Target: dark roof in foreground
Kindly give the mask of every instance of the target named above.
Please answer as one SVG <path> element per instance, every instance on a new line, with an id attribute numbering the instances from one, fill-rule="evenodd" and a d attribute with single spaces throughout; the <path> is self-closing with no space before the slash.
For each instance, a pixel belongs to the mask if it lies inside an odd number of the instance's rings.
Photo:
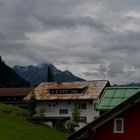
<path id="1" fill-rule="evenodd" d="M 89 134 L 90 130 L 94 130 L 110 120 L 121 113 L 133 106 L 138 102 L 140 102 L 140 92 L 137 93 L 126 100 L 122 103 L 117 106 L 111 110 L 102 115 L 102 116 L 89 124 L 84 127 L 78 131 L 77 131 L 68 137 L 68 140 L 78 140 L 81 138 L 79 137 L 87 136 L 88 138 L 88 132 Z"/>
<path id="2" fill-rule="evenodd" d="M 34 88 L 0 88 L 0 97 L 3 96 L 26 96 L 32 91 L 33 91 Z"/>
<path id="3" fill-rule="evenodd" d="M 86 81 L 78 82 L 69 82 L 59 83 L 55 82 L 45 83 L 40 84 L 37 88 L 34 89 L 34 92 L 37 100 L 80 100 L 85 100 L 90 99 L 92 100 L 97 99 L 102 92 L 106 85 L 110 86 L 109 81 L 105 80 L 93 80 L 95 81 L 85 82 Z M 52 94 L 51 91 L 54 90 L 63 90 L 68 91 L 65 93 L 58 93 Z M 71 93 L 72 88 L 74 90 L 79 90 L 82 92 L 78 93 Z M 28 100 L 29 100 L 32 94 L 30 94 L 23 99 Z"/>
<path id="4" fill-rule="evenodd" d="M 129 98 L 130 97 L 137 93 L 139 90 L 140 92 L 140 87 L 109 87 L 105 88 L 105 89 L 101 97 L 97 103 L 96 108 L 98 110 L 108 110 L 112 109 Z"/>

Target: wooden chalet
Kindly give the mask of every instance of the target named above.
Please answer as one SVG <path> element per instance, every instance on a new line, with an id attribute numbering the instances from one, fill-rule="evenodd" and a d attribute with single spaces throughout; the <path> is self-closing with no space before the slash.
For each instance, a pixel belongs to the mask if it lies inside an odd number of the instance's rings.
<path id="1" fill-rule="evenodd" d="M 17 104 L 15 105 L 19 104 L 23 104 L 24 103 L 23 98 L 28 95 L 32 90 L 33 92 L 33 88 L 0 88 L 0 101 L 1 103 L 12 104 Z"/>
<path id="2" fill-rule="evenodd" d="M 110 85 L 109 81 L 105 80 L 96 80 L 92 81 L 72 82 L 56 83 L 58 82 L 43 83 L 34 89 L 34 93 L 36 97 L 37 102 L 37 106 L 36 110 L 40 110 L 42 108 L 46 109 L 44 114 L 46 119 L 46 123 L 51 126 L 53 127 L 56 123 L 54 122 L 63 121 L 64 127 L 68 128 L 68 122 L 71 116 L 73 107 L 77 105 L 80 111 L 80 120 L 79 127 L 81 128 L 91 122 L 98 117 L 99 117 L 99 111 L 96 111 L 95 108 L 96 102 L 101 95 L 105 87 L 110 86 Z M 31 97 L 33 93 L 31 93 L 24 98 L 27 102 Z"/>
<path id="3" fill-rule="evenodd" d="M 140 140 L 140 135 L 139 131 L 140 129 L 140 90 L 139 92 L 135 94 L 117 106 L 104 114 L 99 118 L 87 125 L 78 131 L 74 133 L 68 137 L 68 140 L 111 140 Z"/>

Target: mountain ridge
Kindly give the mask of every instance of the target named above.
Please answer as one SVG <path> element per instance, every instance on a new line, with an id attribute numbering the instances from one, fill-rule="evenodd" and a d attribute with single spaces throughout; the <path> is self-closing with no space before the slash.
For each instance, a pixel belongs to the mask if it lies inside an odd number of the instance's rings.
<path id="1" fill-rule="evenodd" d="M 44 63 L 42 64 L 40 64 L 36 66 L 31 65 L 27 66 L 21 66 L 15 65 L 13 68 L 13 69 L 18 75 L 27 80 L 30 82 L 31 86 L 35 86 L 38 85 L 43 82 L 47 82 L 47 76 L 48 70 L 48 66 L 50 66 L 53 71 L 54 77 L 54 81 L 59 82 L 64 82 L 81 81 L 85 81 L 85 80 L 76 76 L 69 71 L 68 70 L 62 71 L 56 68 L 55 65 L 48 63 L 50 64 Z"/>

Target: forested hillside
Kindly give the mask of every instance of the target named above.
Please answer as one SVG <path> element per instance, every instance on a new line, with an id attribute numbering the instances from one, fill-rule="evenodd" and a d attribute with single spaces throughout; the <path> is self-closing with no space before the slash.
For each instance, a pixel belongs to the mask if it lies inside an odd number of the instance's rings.
<path id="1" fill-rule="evenodd" d="M 3 61 L 1 57 L 0 58 L 0 87 L 28 87 L 30 86 L 29 82 L 28 82 L 24 79 L 18 76 L 20 75 L 16 74 L 16 72 L 12 70 L 9 66 L 6 65 L 4 61 Z"/>

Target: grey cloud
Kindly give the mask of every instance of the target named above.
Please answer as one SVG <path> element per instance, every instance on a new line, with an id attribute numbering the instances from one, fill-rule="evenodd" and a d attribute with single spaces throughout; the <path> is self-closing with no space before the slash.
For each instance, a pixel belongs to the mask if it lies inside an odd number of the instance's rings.
<path id="1" fill-rule="evenodd" d="M 124 64 L 121 62 L 112 62 L 109 66 L 108 75 L 115 78 L 115 77 L 119 75 L 120 76 L 124 74 Z"/>
<path id="2" fill-rule="evenodd" d="M 81 26 L 85 26 L 93 28 L 97 30 L 97 31 L 104 32 L 109 32 L 109 28 L 102 23 L 103 22 L 96 20 L 98 19 L 94 19 L 90 17 L 64 17 L 66 16 L 61 17 L 59 16 L 58 18 L 58 16 L 47 18 L 49 17 L 42 17 L 37 15 L 36 17 L 44 26 L 52 29 L 53 27 L 53 29 L 56 28 L 73 28 Z"/>
<path id="3" fill-rule="evenodd" d="M 108 66 L 101 64 L 98 70 L 99 74 L 102 75 L 109 77 L 111 77 L 115 79 L 117 77 L 126 77 L 129 73 L 131 75 L 133 71 L 127 70 L 128 71 L 124 71 L 126 70 L 126 66 L 123 62 L 119 61 L 113 61 L 113 62 L 108 65 L 110 66 Z"/>
<path id="4" fill-rule="evenodd" d="M 123 82 L 128 82 L 129 80 L 138 81 L 140 78 L 138 78 L 140 65 L 139 63 L 140 43 L 140 29 L 139 27 L 140 19 L 128 13 L 134 10 L 137 16 L 140 12 L 139 8 L 140 4 L 140 0 L 119 0 L 115 1 L 109 0 L 104 1 L 90 0 L 33 0 L 35 1 L 29 0 L 27 2 L 23 0 L 0 0 L 0 53 L 9 65 L 13 65 L 17 64 L 26 65 L 30 63 L 35 64 L 46 62 L 50 62 L 60 64 L 69 64 L 73 65 L 84 64 L 88 71 L 80 74 L 88 78 L 98 78 L 105 74 L 112 81 L 114 79 Z M 93 65 L 97 66 L 93 70 L 89 70 L 87 64 Z M 29 34 L 37 35 L 31 38 Z M 129 69 L 128 65 L 132 68 L 133 69 Z"/>
<path id="5" fill-rule="evenodd" d="M 92 72 L 86 71 L 88 72 L 84 72 L 83 74 L 88 77 L 94 77 L 92 76 L 97 77 L 98 76 L 98 72 Z"/>
<path id="6" fill-rule="evenodd" d="M 111 43 L 109 47 L 108 46 L 108 50 L 106 47 L 106 51 L 112 50 L 110 51 L 115 51 L 119 50 L 117 51 L 126 50 L 128 52 L 136 51 L 140 50 L 139 43 L 140 45 L 140 38 L 139 40 L 140 36 L 140 31 L 134 31 L 128 30 L 130 31 L 125 31 L 124 33 L 120 33 L 115 36 L 111 37 L 112 42 Z"/>
<path id="7" fill-rule="evenodd" d="M 106 76 L 108 73 L 108 69 L 106 65 L 102 64 L 100 64 L 98 71 L 99 74 L 103 76 Z"/>
<path id="8" fill-rule="evenodd" d="M 19 54 L 25 55 L 26 58 L 26 53 L 24 54 L 24 50 L 28 49 L 25 42 L 28 38 L 26 36 L 26 32 L 34 30 L 31 22 L 30 13 L 30 4 L 24 3 L 23 3 L 20 1 L 12 0 L 14 1 L 10 1 L 6 0 L 8 1 L 0 1 L 4 4 L 2 6 L 0 2 L 1 9 L 0 7 L 0 11 L 0 48 L 0 55 L 9 55 L 11 52 L 13 55 L 14 56 Z"/>

